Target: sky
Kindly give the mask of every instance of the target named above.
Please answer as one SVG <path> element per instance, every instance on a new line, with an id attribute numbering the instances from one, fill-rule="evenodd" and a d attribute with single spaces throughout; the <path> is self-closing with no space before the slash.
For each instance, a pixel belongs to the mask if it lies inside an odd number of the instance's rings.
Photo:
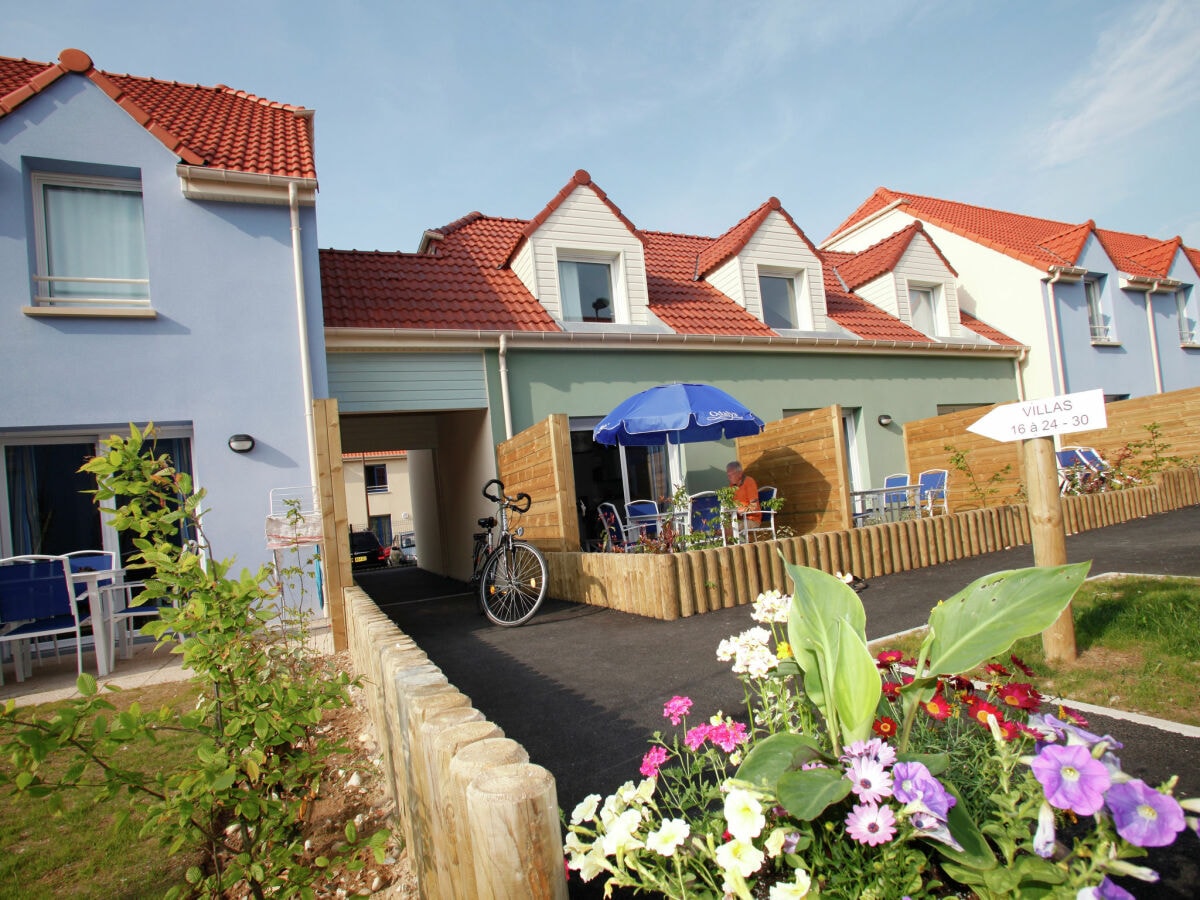
<path id="1" fill-rule="evenodd" d="M 239 2 L 0 0 L 0 55 L 54 62 L 67 46 L 85 50 L 99 69 L 207 85 L 222 84 L 315 110 L 319 242 L 322 247 L 414 251 L 423 233 L 476 210 L 494 216 L 532 219 L 581 167 L 639 229 L 717 236 L 773 195 L 814 242 L 822 240 L 879 186 L 1069 222 L 1184 240 L 1200 248 L 1200 180 L 1194 176 L 1200 126 L 1200 6 L 1193 0 L 1009 0 L 1001 3 L 970 0 L 694 0 L 607 0 L 441 0 L 243 0 Z"/>

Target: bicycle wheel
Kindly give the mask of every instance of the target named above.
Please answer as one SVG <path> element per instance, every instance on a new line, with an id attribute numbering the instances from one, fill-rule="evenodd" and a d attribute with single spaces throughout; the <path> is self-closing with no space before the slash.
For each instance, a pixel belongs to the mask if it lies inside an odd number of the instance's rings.
<path id="1" fill-rule="evenodd" d="M 514 626 L 522 624 L 534 615 L 544 598 L 547 587 L 547 564 L 541 552 L 529 543 L 513 541 L 506 546 L 502 546 L 490 557 L 483 570 L 480 587 L 480 602 L 487 617 L 498 626 Z"/>

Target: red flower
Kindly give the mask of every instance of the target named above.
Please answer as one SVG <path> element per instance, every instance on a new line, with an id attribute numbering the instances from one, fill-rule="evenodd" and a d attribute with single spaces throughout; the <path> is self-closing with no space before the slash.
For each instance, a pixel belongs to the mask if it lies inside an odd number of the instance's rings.
<path id="1" fill-rule="evenodd" d="M 973 694 L 974 690 L 974 685 L 969 679 L 961 675 L 950 676 L 947 682 L 951 689 L 960 694 Z"/>
<path id="2" fill-rule="evenodd" d="M 910 658 L 905 658 L 900 661 L 900 665 L 911 668 L 915 668 L 917 664 L 917 659 L 914 657 L 908 657 Z"/>
<path id="3" fill-rule="evenodd" d="M 1008 706 L 1033 711 L 1038 709 L 1042 701 L 1042 695 L 1028 683 L 1011 683 L 1001 687 L 997 691 L 997 697 Z"/>
<path id="4" fill-rule="evenodd" d="M 893 681 L 886 681 L 882 683 L 882 694 L 890 701 L 895 701 L 900 697 L 901 684 Z"/>
<path id="5" fill-rule="evenodd" d="M 921 704 L 926 713 L 936 720 L 944 720 L 950 717 L 952 713 L 952 707 L 945 697 L 939 694 L 935 694 L 930 700 L 926 701 Z"/>
<path id="6" fill-rule="evenodd" d="M 903 657 L 902 651 L 896 650 L 884 650 L 877 654 L 876 659 L 877 666 L 880 668 L 886 668 L 901 661 Z"/>
<path id="7" fill-rule="evenodd" d="M 877 736 L 886 740 L 896 735 L 898 728 L 898 723 L 890 717 L 885 716 L 874 721 L 873 730 Z"/>
<path id="8" fill-rule="evenodd" d="M 1066 720 L 1079 727 L 1088 727 L 1088 720 L 1078 712 L 1067 707 L 1059 705 L 1059 718 Z"/>
<path id="9" fill-rule="evenodd" d="M 996 717 L 997 722 L 1003 722 L 1004 718 L 999 708 L 985 701 L 972 697 L 967 703 L 969 714 L 972 718 L 984 727 L 988 727 L 988 715 Z"/>
<path id="10" fill-rule="evenodd" d="M 999 720 L 998 723 L 1003 739 L 1010 742 L 1016 739 L 1021 733 L 1021 726 L 1014 721 L 1008 720 Z"/>
<path id="11" fill-rule="evenodd" d="M 995 662 L 986 664 L 985 670 L 989 675 L 1006 677 L 1011 675 L 1011 672 L 1001 664 Z"/>
<path id="12" fill-rule="evenodd" d="M 1036 677 L 1036 672 L 1019 658 L 1014 654 L 1010 655 L 1010 659 L 1014 666 L 1020 670 L 1026 677 Z"/>

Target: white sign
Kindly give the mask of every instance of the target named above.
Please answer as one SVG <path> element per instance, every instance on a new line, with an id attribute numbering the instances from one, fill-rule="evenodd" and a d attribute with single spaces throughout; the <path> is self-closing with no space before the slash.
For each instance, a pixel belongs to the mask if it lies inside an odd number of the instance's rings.
<path id="1" fill-rule="evenodd" d="M 1097 389 L 996 407 L 974 423 L 967 430 L 998 441 L 1005 442 L 1107 428 L 1107 421 L 1103 390 Z"/>

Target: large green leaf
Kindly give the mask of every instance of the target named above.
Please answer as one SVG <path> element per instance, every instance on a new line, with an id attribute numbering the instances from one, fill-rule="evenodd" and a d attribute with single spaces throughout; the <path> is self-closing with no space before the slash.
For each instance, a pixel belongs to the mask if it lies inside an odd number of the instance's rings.
<path id="1" fill-rule="evenodd" d="M 880 671 L 869 651 L 864 638 L 844 620 L 837 623 L 837 632 L 839 640 L 837 661 L 834 670 L 834 702 L 837 708 L 844 744 L 869 738 L 882 690 Z"/>
<path id="2" fill-rule="evenodd" d="M 838 769 L 819 768 L 810 770 L 785 772 L 779 779 L 777 793 L 780 804 L 794 817 L 804 821 L 811 821 L 817 818 L 831 805 L 844 799 L 852 790 L 852 783 Z"/>
<path id="3" fill-rule="evenodd" d="M 943 785 L 948 792 L 956 798 L 956 804 L 948 810 L 947 825 L 952 835 L 962 847 L 961 852 L 939 841 L 932 844 L 940 853 L 967 869 L 977 873 L 993 869 L 997 866 L 997 859 L 986 839 L 974 822 L 966 808 L 961 796 L 950 783 L 943 781 Z M 962 883 L 975 884 L 979 882 L 952 875 Z M 946 866 L 948 873 L 952 867 Z"/>
<path id="4" fill-rule="evenodd" d="M 840 580 L 819 570 L 787 563 L 786 568 L 795 588 L 788 621 L 789 642 L 796 662 L 804 672 L 805 690 L 811 700 L 830 719 L 830 711 L 827 705 L 832 686 L 826 683 L 827 673 L 836 672 L 841 664 L 838 658 L 840 646 L 839 622 L 846 622 L 865 641 L 865 611 L 856 593 Z"/>
<path id="5" fill-rule="evenodd" d="M 814 739 L 805 735 L 787 732 L 781 732 L 757 742 L 747 754 L 736 772 L 735 778 L 766 790 L 774 792 L 781 776 L 790 769 L 797 769 L 807 762 L 825 758 L 824 753 Z"/>
<path id="6" fill-rule="evenodd" d="M 929 621 L 932 637 L 928 666 L 931 673 L 954 674 L 968 671 L 986 660 L 1004 652 L 1018 639 L 1044 631 L 1057 620 L 1086 576 L 1091 562 L 1056 567 L 1036 567 L 999 572 L 979 579 L 932 611 Z"/>

